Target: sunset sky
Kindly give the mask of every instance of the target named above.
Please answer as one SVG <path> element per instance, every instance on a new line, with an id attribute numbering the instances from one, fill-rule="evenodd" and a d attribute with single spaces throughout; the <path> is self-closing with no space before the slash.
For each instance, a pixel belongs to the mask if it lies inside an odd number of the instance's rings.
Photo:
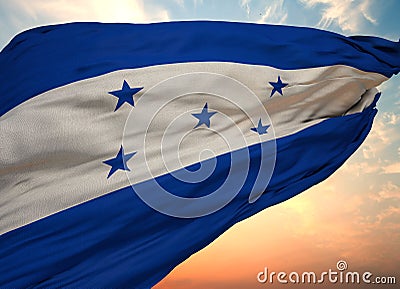
<path id="1" fill-rule="evenodd" d="M 364 143 L 343 167 L 326 180 L 292 199 L 264 211 L 236 225 L 203 250 L 197 253 L 176 268 L 154 288 L 160 289 L 279 288 L 311 288 L 307 286 L 284 284 L 258 284 L 256 274 L 267 267 L 272 271 L 298 272 L 311 271 L 318 273 L 336 268 L 338 260 L 346 260 L 351 271 L 369 271 L 378 276 L 395 276 L 400 284 L 400 76 L 395 76 L 380 87 L 382 95 L 377 107 L 379 111 L 370 135 Z M 86 0 L 0 0 L 0 48 L 4 47 L 16 34 L 32 27 L 50 24 L 81 21 L 120 22 L 142 23 L 166 21 L 205 19 L 295 25 L 321 28 L 347 35 L 374 35 L 397 41 L 400 37 L 400 23 L 399 19 L 400 1 L 394 0 L 383 1 L 379 0 L 352 1 L 348 0 L 202 0 L 136 0 Z M 342 285 L 323 284 L 316 288 L 397 288 L 396 285 Z"/>

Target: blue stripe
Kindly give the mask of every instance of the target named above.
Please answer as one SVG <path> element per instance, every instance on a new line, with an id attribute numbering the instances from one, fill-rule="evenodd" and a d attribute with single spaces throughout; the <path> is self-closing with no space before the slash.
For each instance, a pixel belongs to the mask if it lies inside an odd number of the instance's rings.
<path id="1" fill-rule="evenodd" d="M 389 77 L 393 74 L 398 73 L 400 68 L 400 44 L 375 37 L 346 37 L 334 33 L 308 28 L 238 23 L 196 21 L 194 22 L 176 22 L 156 24 L 116 24 L 78 23 L 41 27 L 19 34 L 11 42 L 0 54 L 0 116 L 24 101 L 48 90 L 73 82 L 117 70 L 173 63 L 215 61 L 262 65 L 270 66 L 282 69 L 295 69 L 326 66 L 340 64 L 351 66 L 364 71 L 376 72 Z"/>
<path id="2" fill-rule="evenodd" d="M 234 200 L 222 209 L 210 215 L 194 219 L 183 219 L 166 216 L 151 209 L 140 200 L 130 187 L 123 189 L 74 207 L 7 233 L 0 236 L 0 288 L 61 288 L 149 288 L 160 280 L 178 264 L 200 249 L 207 245 L 234 224 L 268 207 L 288 199 L 328 177 L 360 146 L 370 130 L 377 109 L 371 108 L 374 104 L 361 113 L 330 119 L 292 135 L 277 140 L 277 156 L 276 167 L 266 192 L 253 204 L 248 204 L 248 196 L 257 175 L 260 162 L 260 144 L 249 147 L 251 159 L 251 171 L 241 191 Z M 169 175 L 158 178 L 161 185 L 180 196 L 190 196 L 213 189 L 213 183 L 227 173 L 230 155 L 226 154 L 218 157 L 216 172 L 207 180 L 189 187 L 182 187 Z M 244 164 L 233 164 L 239 167 Z"/>

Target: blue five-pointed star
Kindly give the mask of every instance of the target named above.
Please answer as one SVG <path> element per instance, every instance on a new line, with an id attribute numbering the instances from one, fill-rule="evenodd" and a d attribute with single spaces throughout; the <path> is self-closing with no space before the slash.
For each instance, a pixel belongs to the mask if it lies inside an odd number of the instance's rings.
<path id="1" fill-rule="evenodd" d="M 203 124 L 204 124 L 208 127 L 210 127 L 210 118 L 217 112 L 208 112 L 208 104 L 206 103 L 203 108 L 201 113 L 199 113 L 191 114 L 199 120 L 197 125 L 193 128 L 196 128 Z"/>
<path id="2" fill-rule="evenodd" d="M 277 92 L 282 95 L 283 95 L 282 90 L 282 88 L 286 87 L 289 84 L 287 83 L 283 83 L 281 80 L 280 76 L 278 76 L 278 81 L 276 82 L 269 82 L 272 87 L 273 85 L 273 89 L 270 96 L 271 97 L 273 96 L 275 92 Z"/>
<path id="3" fill-rule="evenodd" d="M 116 157 L 102 162 L 112 167 L 111 168 L 110 171 L 107 177 L 107 179 L 111 176 L 118 170 L 130 171 L 130 170 L 126 163 L 137 153 L 135 152 L 128 154 L 124 154 L 124 150 L 122 145 Z"/>
<path id="4" fill-rule="evenodd" d="M 260 135 L 266 134 L 267 133 L 267 129 L 271 126 L 270 125 L 266 125 L 264 126 L 263 127 L 262 122 L 260 117 L 257 127 L 253 128 L 250 129 L 255 132 L 256 132 Z"/>
<path id="5" fill-rule="evenodd" d="M 109 92 L 109 94 L 110 94 L 118 98 L 118 102 L 114 111 L 118 110 L 119 106 L 120 107 L 126 102 L 133 106 L 134 106 L 134 101 L 133 96 L 141 90 L 144 88 L 142 87 L 131 88 L 128 83 L 124 80 L 123 85 L 121 90 L 118 90 Z"/>

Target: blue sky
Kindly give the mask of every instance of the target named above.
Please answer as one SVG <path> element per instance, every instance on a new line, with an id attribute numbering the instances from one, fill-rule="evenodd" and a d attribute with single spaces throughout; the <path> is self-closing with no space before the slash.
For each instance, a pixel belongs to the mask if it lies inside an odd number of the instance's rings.
<path id="1" fill-rule="evenodd" d="M 268 210 L 237 226 L 192 260 L 176 273 L 174 278 L 193 279 L 196 271 L 192 264 L 206 264 L 201 268 L 211 267 L 212 263 L 224 266 L 217 260 L 210 261 L 211 254 L 229 254 L 229 263 L 248 268 L 251 275 L 259 270 L 250 259 L 242 258 L 248 247 L 238 243 L 240 238 L 248 237 L 256 245 L 262 246 L 266 244 L 275 249 L 271 252 L 266 250 L 252 256 L 253 261 L 282 257 L 287 258 L 287 253 L 279 250 L 281 243 L 297 244 L 299 249 L 298 258 L 290 261 L 300 266 L 306 261 L 323 263 L 323 258 L 328 259 L 343 256 L 355 263 L 373 266 L 395 273 L 400 261 L 399 248 L 400 242 L 400 76 L 395 76 L 380 87 L 383 94 L 378 104 L 379 111 L 372 130 L 366 141 L 341 169 L 326 181 L 295 198 Z M 399 19 L 400 1 L 396 0 L 259 0 L 136 0 L 113 0 L 109 1 L 95 0 L 0 0 L 0 48 L 4 47 L 16 34 L 32 27 L 65 22 L 85 21 L 146 23 L 150 22 L 203 19 L 279 24 L 314 27 L 349 35 L 372 35 L 398 41 L 400 37 L 400 23 Z M 269 232 L 276 230 L 280 234 L 261 234 L 258 227 L 271 226 Z M 207 280 L 190 288 L 203 288 L 212 281 Z M 212 274 L 203 273 L 202 279 L 211 278 Z M 311 234 L 315 228 L 319 228 L 319 234 Z M 225 248 L 235 248 L 227 253 Z M 374 257 L 369 253 L 374 252 Z"/>
<path id="2" fill-rule="evenodd" d="M 267 23 L 317 27 L 346 34 L 364 34 L 381 36 L 397 41 L 399 37 L 400 23 L 398 19 L 398 11 L 400 11 L 400 2 L 395 0 L 380 1 L 376 0 L 353 1 L 347 0 L 338 1 L 326 0 L 221 0 L 153 0 L 142 1 L 126 0 L 102 1 L 88 0 L 84 1 L 74 0 L 0 0 L 0 46 L 4 46 L 16 33 L 32 27 L 54 23 L 78 21 L 125 22 L 151 22 L 177 20 L 205 19 Z"/>

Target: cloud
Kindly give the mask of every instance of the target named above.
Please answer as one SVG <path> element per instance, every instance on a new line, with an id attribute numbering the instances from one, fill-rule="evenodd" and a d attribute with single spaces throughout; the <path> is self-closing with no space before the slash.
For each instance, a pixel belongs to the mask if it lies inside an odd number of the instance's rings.
<path id="1" fill-rule="evenodd" d="M 250 5 L 249 5 L 251 1 L 252 0 L 241 0 L 240 4 L 242 8 L 244 8 L 245 9 L 248 16 L 250 15 Z"/>
<path id="2" fill-rule="evenodd" d="M 200 5 L 203 5 L 203 0 L 193 0 L 194 4 L 195 9 L 196 8 Z"/>
<path id="3" fill-rule="evenodd" d="M 46 19 L 51 22 L 91 21 L 110 22 L 132 22 L 141 23 L 146 22 L 165 21 L 169 20 L 168 11 L 160 6 L 157 6 L 146 3 L 142 0 L 137 0 L 133 1 L 129 0 L 100 1 L 92 0 L 85 1 L 73 0 L 54 0 L 50 1 L 44 0 L 26 1 L 20 0 L 16 0 L 11 3 L 23 15 L 18 15 L 19 19 L 29 18 L 33 20 Z"/>
<path id="4" fill-rule="evenodd" d="M 180 7 L 184 7 L 184 0 L 175 0 L 176 4 L 180 6 Z"/>
<path id="5" fill-rule="evenodd" d="M 393 163 L 383 167 L 383 173 L 386 174 L 400 174 L 400 162 L 395 162 L 397 163 Z"/>
<path id="6" fill-rule="evenodd" d="M 368 175 L 373 175 L 377 178 L 377 175 L 400 174 L 400 162 L 395 158 L 400 155 L 400 148 L 396 146 L 400 138 L 400 135 L 395 125 L 399 120 L 389 113 L 387 117 L 383 116 L 375 121 L 369 135 L 364 143 L 356 153 L 353 158 L 347 161 L 342 167 L 340 171 L 353 176 L 362 177 L 368 177 Z"/>
<path id="7" fill-rule="evenodd" d="M 387 124 L 394 125 L 400 124 L 400 114 L 396 114 L 392 112 L 384 112 L 383 117 Z"/>
<path id="8" fill-rule="evenodd" d="M 396 184 L 390 181 L 389 181 L 381 185 L 379 191 L 375 191 L 372 187 L 368 195 L 368 200 L 366 200 L 365 204 L 357 218 L 358 227 L 363 228 L 362 234 L 366 240 L 368 234 L 377 234 L 390 236 L 392 245 L 400 240 L 399 228 L 400 230 L 400 187 Z"/>
<path id="9" fill-rule="evenodd" d="M 390 156 L 384 156 L 385 151 L 387 153 L 392 145 L 397 143 L 400 139 L 400 135 L 399 131 L 397 127 L 400 122 L 400 116 L 392 112 L 386 112 L 377 116 L 373 124 L 371 131 L 362 147 L 361 146 L 362 155 L 364 159 L 359 161 L 363 162 L 366 160 L 370 162 L 370 163 L 365 164 L 374 167 L 374 164 L 385 165 L 388 165 L 380 160 L 382 158 L 390 163 L 393 163 L 393 154 L 391 154 L 390 159 L 384 159 Z M 363 165 L 363 169 L 364 167 L 370 173 L 372 168 L 368 168 Z M 372 172 L 377 172 L 374 168 Z"/>
<path id="10" fill-rule="evenodd" d="M 369 145 L 364 145 L 362 148 L 362 153 L 364 158 L 367 159 L 372 159 L 376 157 L 376 154 L 374 149 Z"/>
<path id="11" fill-rule="evenodd" d="M 370 230 L 380 231 L 389 230 L 396 230 L 400 229 L 400 207 L 390 206 L 382 210 L 374 216 L 367 218 L 365 218 L 365 222 L 363 225 L 367 228 L 368 226 Z M 399 236 L 398 232 L 393 232 L 397 237 Z"/>
<path id="12" fill-rule="evenodd" d="M 0 1 L 0 31 L 0 47 L 4 46 L 13 37 L 18 33 L 31 28 L 46 25 L 70 22 L 84 22 L 89 21 L 102 22 L 141 23 L 169 21 L 169 10 L 159 4 L 152 4 L 156 1 L 132 0 L 98 1 L 94 0 L 81 1 L 77 0 L 38 0 L 32 1 L 18 0 L 12 1 Z"/>
<path id="13" fill-rule="evenodd" d="M 371 163 L 364 161 L 361 161 L 357 162 L 347 162 L 342 166 L 341 171 L 358 177 L 360 176 L 364 176 L 368 174 L 371 174 L 382 173 L 382 166 L 378 163 Z"/>
<path id="14" fill-rule="evenodd" d="M 389 200 L 393 202 L 399 202 L 400 200 L 400 187 L 396 185 L 391 182 L 387 182 L 387 183 L 383 185 L 380 191 L 376 193 L 371 193 L 369 196 L 370 199 L 379 202 L 381 202 L 385 200 Z"/>
<path id="15" fill-rule="evenodd" d="M 268 23 L 281 24 L 285 23 L 286 20 L 288 16 L 288 13 L 284 6 L 284 0 L 275 0 L 270 4 L 265 7 L 265 10 L 261 17 L 257 22 L 258 23 Z"/>
<path id="16" fill-rule="evenodd" d="M 371 1 L 367 0 L 363 1 L 359 0 L 343 0 L 339 1 L 335 0 L 299 0 L 308 8 L 313 8 L 320 5 L 324 8 L 321 11 L 321 18 L 318 24 L 318 26 L 324 29 L 329 28 L 332 24 L 336 24 L 342 31 L 355 32 L 360 31 L 361 24 L 369 23 L 377 26 L 377 20 L 370 14 L 371 6 Z"/>
<path id="17" fill-rule="evenodd" d="M 390 228 L 396 228 L 397 230 L 400 229 L 400 208 L 398 207 L 390 206 L 390 207 L 384 210 L 379 214 L 377 216 L 377 222 L 376 222 L 380 227 L 384 223 L 386 223 L 386 226 L 390 226 Z"/>
<path id="18" fill-rule="evenodd" d="M 383 149 L 386 145 L 388 145 L 392 143 L 391 130 L 387 127 L 387 122 L 379 117 L 374 121 L 373 125 L 368 141 L 371 147 L 376 147 L 378 146 Z"/>

